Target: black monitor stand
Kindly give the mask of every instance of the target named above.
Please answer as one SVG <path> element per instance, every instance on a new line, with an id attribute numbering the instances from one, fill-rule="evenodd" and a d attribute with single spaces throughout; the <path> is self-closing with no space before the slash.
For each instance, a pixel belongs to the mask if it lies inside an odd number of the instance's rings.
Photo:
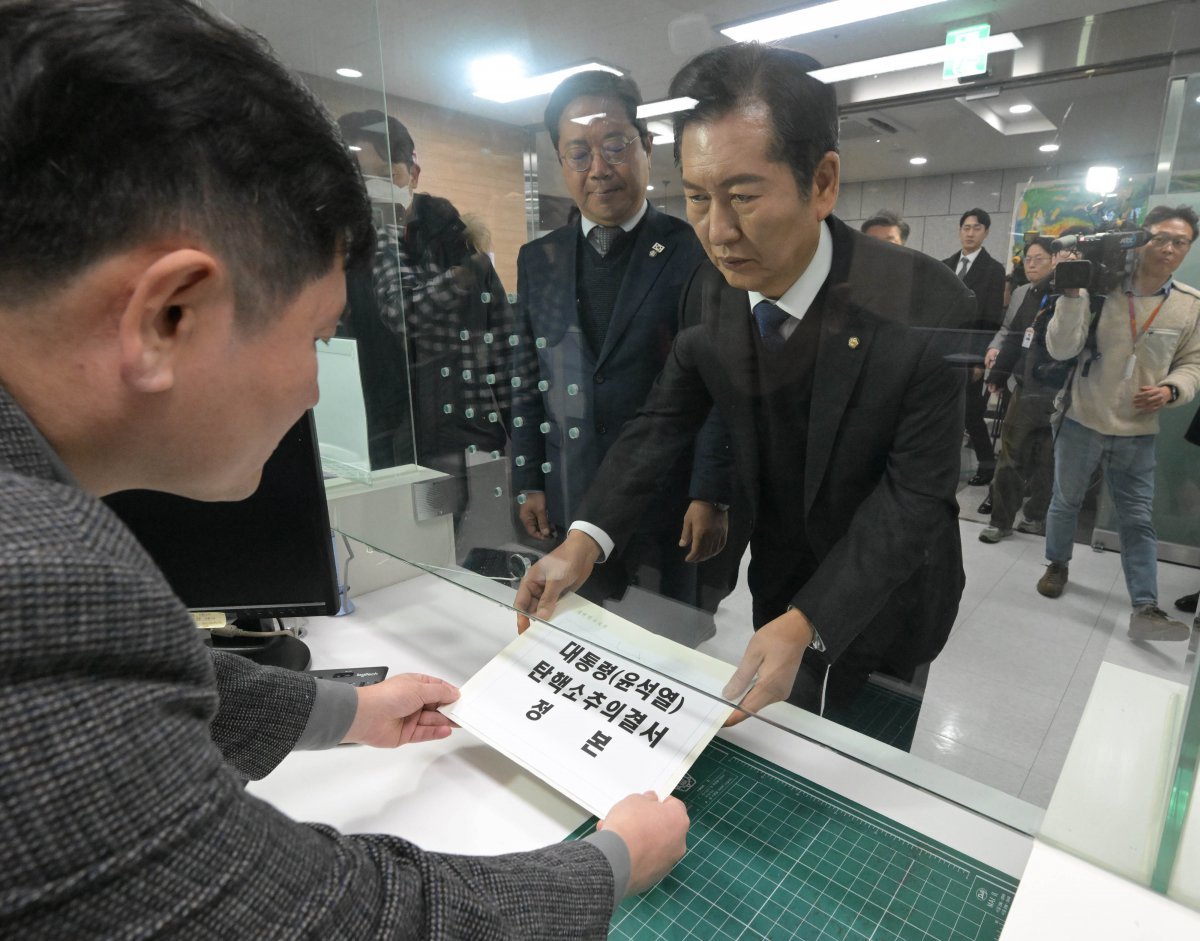
<path id="1" fill-rule="evenodd" d="M 281 667 L 297 671 L 306 671 L 312 662 L 310 652 L 306 644 L 296 637 L 284 635 L 257 637 L 236 636 L 232 637 L 213 635 L 212 642 L 214 649 L 232 652 L 264 665 Z M 233 626 L 248 632 L 269 632 L 275 630 L 275 623 L 272 619 L 240 618 L 233 621 Z"/>

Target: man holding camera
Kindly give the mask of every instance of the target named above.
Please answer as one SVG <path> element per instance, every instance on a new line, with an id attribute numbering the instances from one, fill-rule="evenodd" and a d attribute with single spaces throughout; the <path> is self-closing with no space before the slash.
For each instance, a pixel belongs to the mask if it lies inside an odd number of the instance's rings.
<path id="1" fill-rule="evenodd" d="M 1041 595 L 1059 598 L 1066 584 L 1076 522 L 1093 470 L 1101 465 L 1118 514 L 1122 564 L 1133 608 L 1128 635 L 1134 640 L 1187 640 L 1191 628 L 1167 615 L 1157 604 L 1157 538 L 1152 519 L 1156 436 L 1160 409 L 1188 403 L 1200 388 L 1200 291 L 1172 278 L 1200 231 L 1197 214 L 1189 207 L 1156 206 L 1144 221 L 1151 240 L 1137 251 L 1134 269 L 1123 285 L 1109 292 L 1099 315 L 1091 316 L 1087 290 L 1066 289 L 1046 332 L 1047 349 L 1057 360 L 1078 359 L 1055 448 L 1055 479 L 1046 532 L 1047 570 L 1036 586 Z"/>

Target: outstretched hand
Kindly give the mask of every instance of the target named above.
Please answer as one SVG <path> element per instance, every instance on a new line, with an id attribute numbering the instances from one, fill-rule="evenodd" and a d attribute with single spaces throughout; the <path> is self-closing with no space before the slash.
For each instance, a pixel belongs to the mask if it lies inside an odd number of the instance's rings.
<path id="1" fill-rule="evenodd" d="M 690 824 L 686 806 L 677 798 L 669 796 L 661 802 L 653 790 L 642 793 L 630 795 L 617 803 L 597 826 L 597 830 L 610 830 L 623 838 L 630 855 L 631 871 L 627 894 L 643 892 L 661 880 L 682 857 L 686 851 L 686 837 Z"/>
<path id="2" fill-rule="evenodd" d="M 405 744 L 426 742 L 446 738 L 455 726 L 451 720 L 436 710 L 440 706 L 459 699 L 459 690 L 443 680 L 423 674 L 410 673 L 397 675 L 377 684 L 358 688 L 358 706 L 354 720 L 343 741 L 385 748 L 393 748 Z"/>
<path id="3" fill-rule="evenodd" d="M 741 662 L 723 692 L 724 698 L 735 702 L 745 692 L 738 707 L 726 722 L 726 726 L 736 725 L 766 706 L 784 699 L 791 693 L 802 659 L 815 634 L 812 625 L 799 610 L 792 609 L 761 627 L 749 643 Z"/>
<path id="4" fill-rule="evenodd" d="M 569 533 L 561 546 L 541 559 L 527 571 L 519 586 L 514 604 L 518 612 L 517 621 L 518 633 L 522 633 L 530 626 L 530 614 L 545 620 L 552 616 L 557 602 L 562 595 L 579 587 L 587 579 L 600 555 L 600 548 L 594 539 L 575 529 Z"/>

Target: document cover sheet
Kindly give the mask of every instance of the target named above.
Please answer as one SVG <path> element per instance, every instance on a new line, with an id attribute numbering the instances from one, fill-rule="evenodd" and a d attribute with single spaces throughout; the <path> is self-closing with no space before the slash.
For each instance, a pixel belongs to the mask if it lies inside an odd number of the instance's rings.
<path id="1" fill-rule="evenodd" d="M 461 687 L 461 698 L 440 711 L 597 816 L 604 817 L 616 802 L 632 793 L 653 790 L 662 798 L 669 795 L 733 710 L 729 705 L 652 671 L 637 662 L 543 623 L 536 621 Z"/>

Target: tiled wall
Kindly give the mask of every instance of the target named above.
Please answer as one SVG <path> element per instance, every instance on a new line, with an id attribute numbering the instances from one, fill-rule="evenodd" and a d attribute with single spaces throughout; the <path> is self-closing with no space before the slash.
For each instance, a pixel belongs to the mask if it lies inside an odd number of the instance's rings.
<path id="1" fill-rule="evenodd" d="M 1007 253 L 1012 243 L 1013 210 L 1018 188 L 1033 182 L 1082 179 L 1087 169 L 1086 163 L 1045 167 L 1028 167 L 859 182 L 843 182 L 835 212 L 843 221 L 855 228 L 881 208 L 899 212 L 912 229 L 907 246 L 939 258 L 945 258 L 959 250 L 958 223 L 962 213 L 977 206 L 991 214 L 992 224 L 985 246 L 993 256 L 1007 264 Z M 1153 171 L 1152 155 L 1137 158 L 1122 158 L 1122 166 L 1127 173 L 1143 173 Z M 674 215 L 686 218 L 683 196 L 652 199 L 655 205 Z"/>
<path id="2" fill-rule="evenodd" d="M 959 250 L 958 223 L 962 213 L 977 206 L 991 214 L 992 226 L 984 245 L 994 257 L 1004 261 L 1011 244 L 1014 203 L 1019 187 L 1031 182 L 1082 179 L 1088 169 L 1086 164 L 1044 167 L 1026 167 L 842 184 L 836 214 L 855 228 L 879 209 L 891 209 L 899 212 L 911 228 L 908 246 L 939 258 L 947 257 Z M 1125 171 L 1131 173 L 1148 172 L 1153 168 L 1151 155 L 1140 158 L 1127 158 L 1122 161 Z"/>
<path id="3" fill-rule="evenodd" d="M 939 258 L 947 257 L 959 249 L 958 224 L 962 212 L 977 207 L 987 210 L 992 218 L 992 226 L 985 244 L 991 254 L 1002 261 L 1006 258 L 1016 188 L 1031 177 L 1028 169 L 971 172 L 967 174 L 943 175 L 843 184 L 835 212 L 847 223 L 856 228 L 878 209 L 898 211 L 911 228 L 908 246 Z"/>

